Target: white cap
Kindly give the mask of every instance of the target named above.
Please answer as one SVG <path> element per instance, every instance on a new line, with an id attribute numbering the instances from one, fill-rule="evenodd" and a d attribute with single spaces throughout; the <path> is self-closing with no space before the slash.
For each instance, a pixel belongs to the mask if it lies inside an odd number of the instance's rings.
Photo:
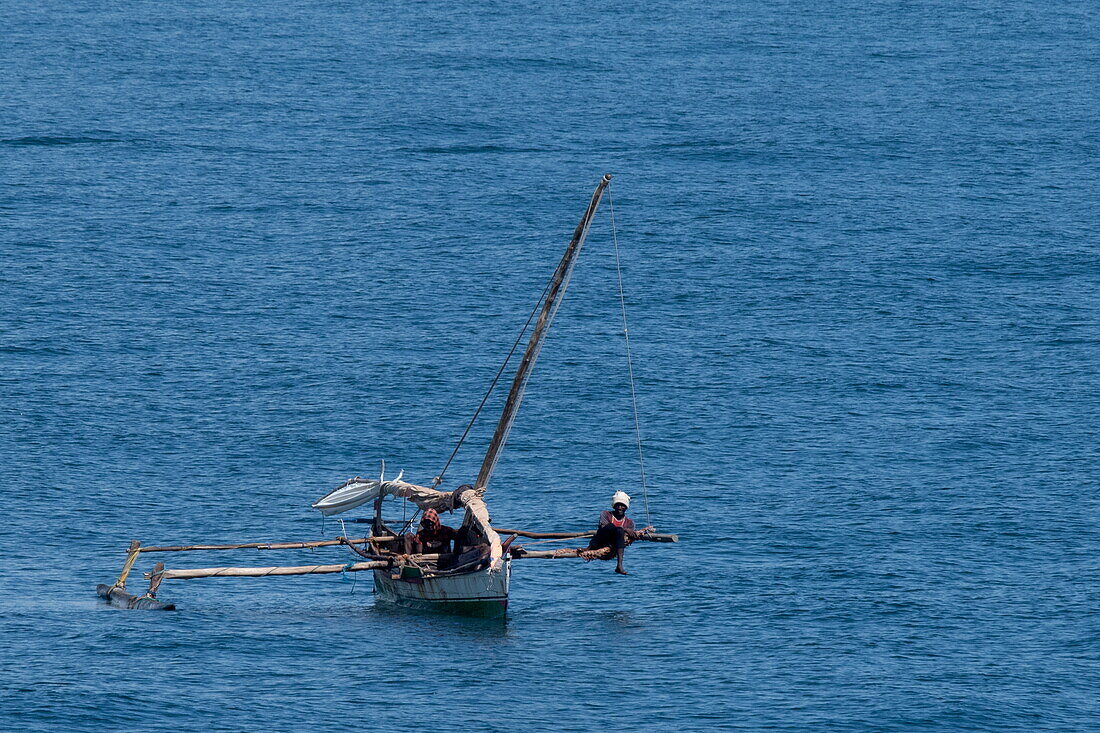
<path id="1" fill-rule="evenodd" d="M 625 505 L 629 508 L 630 502 L 630 498 L 624 491 L 616 491 L 611 498 L 611 504 L 613 508 L 615 504 L 621 503 Z"/>

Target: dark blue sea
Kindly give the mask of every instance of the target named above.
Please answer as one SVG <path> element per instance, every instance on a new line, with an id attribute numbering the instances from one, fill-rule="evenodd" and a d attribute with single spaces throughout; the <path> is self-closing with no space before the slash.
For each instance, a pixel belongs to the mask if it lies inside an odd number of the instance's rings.
<path id="1" fill-rule="evenodd" d="M 1083 731 L 1100 729 L 1100 164 L 1100 6 L 1084 0 L 623 2 L 68 2 L 3 3 L 0 13 L 0 729 L 7 731 L 695 730 L 798 731 Z M 436 476 L 551 273 L 602 173 L 613 173 L 614 231 L 605 198 L 487 497 L 496 525 L 548 530 L 589 529 L 616 489 L 633 494 L 632 516 L 645 523 L 615 274 L 613 230 L 621 248 L 652 523 L 682 542 L 628 549 L 629 578 L 578 560 L 516 562 L 509 618 L 503 623 L 402 612 L 375 602 L 368 575 L 167 581 L 159 591 L 176 613 L 115 610 L 93 592 L 118 574 L 128 543 L 175 544 L 334 538 L 341 529 L 308 506 L 348 477 L 400 471 L 419 484 Z M 143 556 L 130 585 L 160 559 L 174 567 L 346 563 L 347 550 Z M 501 406 L 494 398 L 447 474 L 446 490 L 473 479 Z"/>

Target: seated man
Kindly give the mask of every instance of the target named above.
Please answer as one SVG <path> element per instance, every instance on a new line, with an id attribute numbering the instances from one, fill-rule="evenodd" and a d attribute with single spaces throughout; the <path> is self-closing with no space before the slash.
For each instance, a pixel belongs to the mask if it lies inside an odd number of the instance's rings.
<path id="1" fill-rule="evenodd" d="M 628 574 L 623 565 L 623 557 L 625 546 L 639 536 L 649 531 L 650 527 L 636 532 L 633 520 L 625 516 L 629 507 L 630 497 L 624 492 L 618 491 L 611 497 L 612 511 L 603 510 L 600 516 L 598 528 L 591 540 L 588 547 L 588 551 L 606 548 L 613 548 L 617 562 L 615 572 L 624 575 Z"/>
<path id="2" fill-rule="evenodd" d="M 450 568 L 472 570 L 488 562 L 490 551 L 490 547 L 486 540 L 469 522 L 469 517 L 455 532 L 452 562 L 450 564 Z M 459 491 L 474 488 L 468 484 L 459 487 Z"/>
<path id="3" fill-rule="evenodd" d="M 424 513 L 420 523 L 419 530 L 416 534 L 405 534 L 404 539 L 405 554 L 434 553 L 450 553 L 451 541 L 455 538 L 456 532 L 453 528 L 442 524 L 438 512 L 433 509 L 428 509 Z"/>

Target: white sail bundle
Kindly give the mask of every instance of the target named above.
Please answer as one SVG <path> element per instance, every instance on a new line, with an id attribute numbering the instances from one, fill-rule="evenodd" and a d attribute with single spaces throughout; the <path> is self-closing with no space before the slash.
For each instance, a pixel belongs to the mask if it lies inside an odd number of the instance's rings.
<path id="1" fill-rule="evenodd" d="M 491 527 L 489 513 L 483 499 L 484 489 L 467 489 L 451 492 L 444 492 L 402 481 L 403 471 L 395 480 L 352 478 L 311 505 L 327 516 L 351 510 L 381 497 L 392 496 L 410 500 L 422 510 L 433 509 L 440 512 L 451 511 L 461 507 L 466 510 L 466 524 L 489 544 L 491 561 L 495 566 L 501 559 L 503 555 L 499 536 Z"/>
<path id="2" fill-rule="evenodd" d="M 329 516 L 345 512 L 372 501 L 379 497 L 381 488 L 388 484 L 399 483 L 403 474 L 399 474 L 395 481 L 387 482 L 381 479 L 368 480 L 357 476 L 343 483 L 331 492 L 312 504 L 311 507 L 318 510 L 325 516 Z"/>

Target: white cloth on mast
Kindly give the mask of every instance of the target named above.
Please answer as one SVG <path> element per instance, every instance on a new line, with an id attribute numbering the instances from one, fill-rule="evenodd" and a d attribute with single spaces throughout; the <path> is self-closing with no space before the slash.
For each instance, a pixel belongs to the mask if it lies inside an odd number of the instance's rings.
<path id="1" fill-rule="evenodd" d="M 341 513 L 358 507 L 375 499 L 379 496 L 379 489 L 382 484 L 379 480 L 369 480 L 356 476 L 342 484 L 331 492 L 315 502 L 311 506 L 327 516 Z M 395 481 L 400 482 L 403 473 L 399 475 Z"/>
<path id="2" fill-rule="evenodd" d="M 468 489 L 461 492 L 444 492 L 402 481 L 403 472 L 393 481 L 368 480 L 357 477 L 351 479 L 314 503 L 312 507 L 329 516 L 361 506 L 379 497 L 392 496 L 409 499 L 422 509 L 434 509 L 438 511 L 452 511 L 460 507 L 465 508 L 469 526 L 490 545 L 490 558 L 494 567 L 498 565 L 503 555 L 499 535 L 492 529 L 488 510 L 483 500 L 484 489 Z"/>

